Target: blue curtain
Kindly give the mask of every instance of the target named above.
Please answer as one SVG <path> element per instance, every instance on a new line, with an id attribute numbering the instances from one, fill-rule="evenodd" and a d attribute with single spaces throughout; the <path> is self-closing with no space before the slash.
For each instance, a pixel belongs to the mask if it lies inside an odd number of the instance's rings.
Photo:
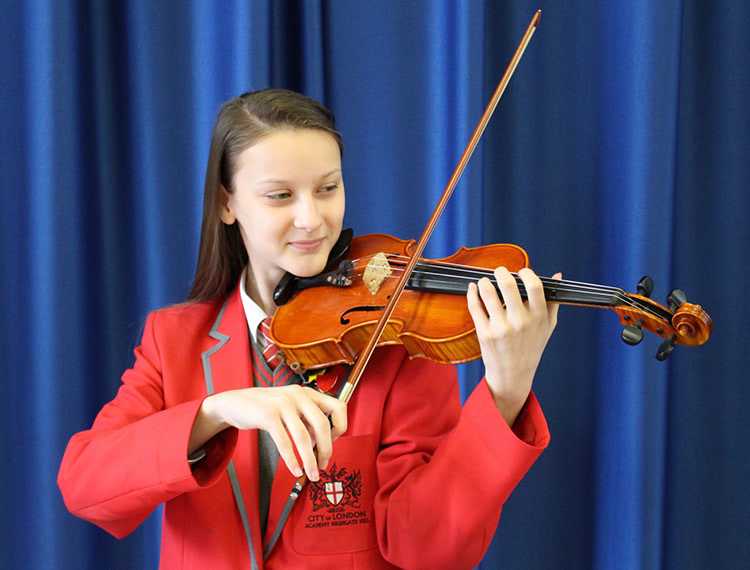
<path id="1" fill-rule="evenodd" d="M 417 239 L 535 9 L 543 9 L 541 24 L 427 249 L 431 257 L 446 257 L 460 247 L 502 242 L 522 244 L 540 274 L 563 271 L 566 278 L 623 287 L 631 292 L 644 274 L 654 277 L 658 302 L 677 286 L 712 315 L 716 328 L 706 346 L 680 348 L 663 364 L 653 358 L 661 339 L 650 337 L 634 349 L 620 342 L 620 322 L 612 312 L 565 306 L 534 385 L 551 427 L 553 442 L 508 501 L 496 537 L 481 568 L 744 568 L 750 558 L 750 441 L 746 411 L 750 406 L 749 359 L 741 308 L 750 255 L 750 111 L 746 100 L 750 89 L 750 4 L 742 0 L 690 0 L 384 1 L 350 0 L 57 2 L 53 0 L 2 0 L 0 26 L 0 232 L 1 412 L 4 506 L 0 518 L 4 565 L 10 568 L 155 568 L 158 563 L 159 512 L 121 542 L 67 513 L 56 486 L 56 472 L 68 437 L 90 425 L 98 409 L 115 394 L 121 372 L 130 363 L 146 313 L 187 296 L 196 260 L 203 176 L 212 125 L 220 103 L 244 91 L 273 85 L 301 90 L 332 107 L 344 136 L 348 223 L 357 233 L 382 232 Z M 477 363 L 461 367 L 461 390 L 466 395 L 482 374 Z"/>

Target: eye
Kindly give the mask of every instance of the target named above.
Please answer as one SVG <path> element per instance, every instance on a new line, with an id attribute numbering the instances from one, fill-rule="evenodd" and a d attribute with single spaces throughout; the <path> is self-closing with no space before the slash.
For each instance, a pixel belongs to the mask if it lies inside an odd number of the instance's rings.
<path id="1" fill-rule="evenodd" d="M 265 194 L 267 198 L 274 201 L 278 201 L 287 199 L 291 197 L 291 193 L 287 190 L 281 190 L 272 192 Z"/>
<path id="2" fill-rule="evenodd" d="M 328 193 L 335 192 L 338 188 L 339 187 L 338 183 L 332 183 L 330 184 L 325 185 L 319 190 L 323 193 Z"/>

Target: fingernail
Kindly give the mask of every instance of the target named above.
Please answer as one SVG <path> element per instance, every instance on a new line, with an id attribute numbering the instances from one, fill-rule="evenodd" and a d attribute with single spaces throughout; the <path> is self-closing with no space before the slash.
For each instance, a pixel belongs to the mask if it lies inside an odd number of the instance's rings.
<path id="1" fill-rule="evenodd" d="M 318 481 L 319 479 L 319 473 L 317 469 L 314 469 L 311 471 L 310 478 L 313 481 Z"/>
<path id="2" fill-rule="evenodd" d="M 300 467 L 296 467 L 293 471 L 294 476 L 299 477 L 300 477 L 303 475 L 303 471 Z"/>

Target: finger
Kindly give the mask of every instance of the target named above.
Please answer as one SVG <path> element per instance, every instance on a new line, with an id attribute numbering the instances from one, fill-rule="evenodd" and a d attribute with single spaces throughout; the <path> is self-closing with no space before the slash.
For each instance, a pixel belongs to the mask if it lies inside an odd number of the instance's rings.
<path id="1" fill-rule="evenodd" d="M 499 318 L 504 318 L 505 313 L 504 308 L 503 301 L 498 290 L 489 278 L 482 278 L 477 284 L 478 289 L 481 300 L 487 312 L 490 321 Z"/>
<path id="2" fill-rule="evenodd" d="M 329 424 L 332 441 L 336 439 L 345 433 L 348 425 L 346 403 L 334 397 L 311 388 L 307 388 L 310 392 L 310 396 L 323 413 L 329 416 Z"/>
<path id="3" fill-rule="evenodd" d="M 546 313 L 548 309 L 542 282 L 538 276 L 530 268 L 523 268 L 517 273 L 523 284 L 526 292 L 529 310 L 533 313 L 537 314 Z"/>
<path id="4" fill-rule="evenodd" d="M 315 481 L 319 480 L 319 474 L 317 464 L 317 458 L 314 451 L 312 439 L 305 424 L 296 412 L 282 418 L 302 462 L 303 469 L 310 480 Z"/>
<path id="5" fill-rule="evenodd" d="M 300 410 L 303 420 L 307 426 L 308 432 L 312 439 L 319 469 L 326 469 L 333 452 L 333 440 L 345 432 L 347 427 L 346 404 L 333 397 L 310 388 L 304 388 L 303 393 L 305 398 L 300 401 Z"/>
<path id="6" fill-rule="evenodd" d="M 509 318 L 514 319 L 519 317 L 523 307 L 523 301 L 521 297 L 516 279 L 506 267 L 498 267 L 494 272 L 500 293 L 504 301 L 507 314 Z"/>
<path id="7" fill-rule="evenodd" d="M 332 454 L 332 440 L 331 427 L 328 416 L 326 416 L 313 399 L 312 388 L 305 391 L 310 392 L 311 398 L 301 404 L 302 419 L 306 425 L 308 434 L 311 438 L 311 445 L 314 449 L 316 464 L 319 469 L 325 469 Z"/>
<path id="8" fill-rule="evenodd" d="M 476 329 L 479 330 L 487 326 L 488 322 L 488 317 L 485 311 L 482 301 L 480 299 L 477 283 L 472 282 L 468 284 L 467 293 L 467 305 Z"/>
<path id="9" fill-rule="evenodd" d="M 548 319 L 552 330 L 556 326 L 558 317 L 558 312 L 560 307 L 560 303 L 548 302 Z M 556 280 L 562 280 L 562 272 L 558 272 L 551 277 Z"/>
<path id="10" fill-rule="evenodd" d="M 303 471 L 294 452 L 294 447 L 288 434 L 280 419 L 278 422 L 267 429 L 273 440 L 282 459 L 291 473 L 296 477 L 302 477 Z"/>

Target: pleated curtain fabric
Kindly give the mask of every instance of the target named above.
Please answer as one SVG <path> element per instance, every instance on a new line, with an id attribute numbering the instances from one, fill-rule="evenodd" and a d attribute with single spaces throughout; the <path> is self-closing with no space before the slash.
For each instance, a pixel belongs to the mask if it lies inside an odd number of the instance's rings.
<path id="1" fill-rule="evenodd" d="M 704 347 L 678 347 L 664 364 L 653 359 L 661 340 L 649 334 L 637 348 L 620 342 L 621 324 L 609 311 L 564 306 L 533 385 L 551 428 L 552 443 L 509 499 L 482 568 L 744 568 L 750 558 L 748 535 L 750 452 L 748 429 L 750 350 L 740 304 L 750 277 L 750 159 L 750 2 L 742 0 L 606 0 L 535 1 L 429 0 L 374 2 L 370 0 L 61 2 L 54 0 L 0 0 L 0 338 L 0 454 L 8 460 L 0 471 L 0 487 L 13 490 L 0 517 L 4 564 L 12 568 L 158 568 L 160 508 L 129 536 L 119 541 L 67 513 L 55 481 L 63 451 L 71 434 L 89 428 L 98 410 L 115 395 L 150 310 L 184 301 L 195 271 L 206 162 L 213 125 L 220 103 L 243 92 L 272 86 L 294 89 L 319 99 L 334 111 L 345 144 L 346 223 L 357 235 L 376 232 L 417 239 L 533 14 L 541 7 L 541 22 L 427 247 L 426 257 L 448 257 L 462 247 L 511 242 L 523 246 L 536 273 L 634 290 L 643 274 L 655 279 L 654 300 L 678 287 L 712 316 L 716 329 Z M 466 397 L 483 377 L 480 362 L 459 367 L 461 395 Z"/>

